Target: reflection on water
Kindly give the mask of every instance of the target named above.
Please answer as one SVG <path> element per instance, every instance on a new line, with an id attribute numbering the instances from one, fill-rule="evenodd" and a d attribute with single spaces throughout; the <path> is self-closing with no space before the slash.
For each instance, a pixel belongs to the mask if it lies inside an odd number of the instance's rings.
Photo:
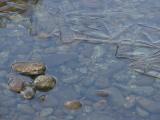
<path id="1" fill-rule="evenodd" d="M 18 0 L 1 0 L 0 3 L 0 33 L 0 78 L 1 82 L 0 87 L 0 119 L 5 120 L 25 120 L 29 119 L 38 120 L 60 120 L 64 119 L 71 120 L 98 120 L 96 119 L 105 120 L 129 120 L 159 120 L 160 102 L 159 104 L 160 95 L 159 91 L 160 87 L 159 46 L 160 33 L 159 12 L 159 1 L 145 0 L 130 1 L 118 0 L 81 0 L 77 1 L 73 0 L 40 0 L 34 4 L 27 0 L 23 0 L 21 4 Z M 54 90 L 47 92 L 37 92 L 35 98 L 31 100 L 25 100 L 18 95 L 8 90 L 7 81 L 8 83 L 7 75 L 11 72 L 10 65 L 16 61 L 29 61 L 31 60 L 44 62 L 47 66 L 47 73 L 56 76 L 57 80 L 57 84 Z M 76 111 L 68 110 L 64 107 L 64 103 L 71 100 L 79 100 L 82 104 L 82 108 Z M 45 100 L 41 100 L 41 96 L 45 96 Z M 24 9 L 28 12 L 18 12 Z M 23 6 L 27 4 L 27 8 Z"/>

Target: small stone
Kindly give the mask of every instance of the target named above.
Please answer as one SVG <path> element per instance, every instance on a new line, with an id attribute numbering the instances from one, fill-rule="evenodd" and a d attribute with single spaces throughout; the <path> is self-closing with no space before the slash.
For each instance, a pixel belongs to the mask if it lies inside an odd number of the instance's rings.
<path id="1" fill-rule="evenodd" d="M 11 79 L 11 77 L 8 84 L 9 85 L 9 89 L 14 92 L 20 93 L 24 88 L 25 84 L 24 86 L 24 82 L 21 78 L 18 77 L 16 78 Z"/>
<path id="2" fill-rule="evenodd" d="M 35 95 L 36 92 L 34 88 L 29 86 L 25 87 L 26 88 L 22 91 L 21 92 L 21 96 L 22 94 L 23 98 L 28 99 L 32 99 Z"/>
<path id="3" fill-rule="evenodd" d="M 44 109 L 40 112 L 40 116 L 43 117 L 50 116 L 48 115 L 52 114 L 53 110 L 52 108 L 46 108 Z"/>
<path id="4" fill-rule="evenodd" d="M 37 77 L 34 82 L 35 88 L 38 90 L 43 91 L 45 91 L 43 92 L 48 91 L 54 88 L 56 83 L 56 78 L 48 75 L 41 75 Z"/>
<path id="5" fill-rule="evenodd" d="M 76 100 L 71 100 L 73 101 L 67 101 L 64 105 L 67 109 L 74 110 L 76 110 L 82 107 L 82 105 L 80 101 Z"/>
<path id="6" fill-rule="evenodd" d="M 11 65 L 11 66 L 13 70 L 21 74 L 31 76 L 44 74 L 46 69 L 46 66 L 44 64 L 35 62 L 17 62 Z"/>

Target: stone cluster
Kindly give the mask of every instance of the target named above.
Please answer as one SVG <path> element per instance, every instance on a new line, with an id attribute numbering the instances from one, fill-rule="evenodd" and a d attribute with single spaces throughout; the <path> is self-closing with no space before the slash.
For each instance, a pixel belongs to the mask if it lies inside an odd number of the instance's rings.
<path id="1" fill-rule="evenodd" d="M 56 84 L 56 78 L 52 76 L 48 75 L 45 75 L 46 67 L 43 63 L 35 62 L 17 62 L 11 65 L 12 71 L 21 74 L 19 75 L 13 73 L 8 76 L 9 78 L 9 83 L 8 81 L 9 89 L 14 92 L 19 93 L 24 97 L 22 98 L 28 99 L 32 99 L 34 97 L 37 90 L 44 92 L 46 92 L 54 88 Z"/>

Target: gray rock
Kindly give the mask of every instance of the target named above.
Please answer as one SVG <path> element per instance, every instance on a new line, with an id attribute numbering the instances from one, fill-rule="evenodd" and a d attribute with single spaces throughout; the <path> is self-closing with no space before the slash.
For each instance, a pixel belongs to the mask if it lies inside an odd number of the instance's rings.
<path id="1" fill-rule="evenodd" d="M 36 92 L 34 88 L 30 86 L 26 86 L 22 92 L 21 90 L 21 96 L 22 94 L 23 98 L 28 99 L 32 99 L 35 95 Z"/>
<path id="2" fill-rule="evenodd" d="M 51 115 L 53 112 L 53 108 L 44 108 L 40 113 L 41 118 L 42 117 L 45 117 Z"/>

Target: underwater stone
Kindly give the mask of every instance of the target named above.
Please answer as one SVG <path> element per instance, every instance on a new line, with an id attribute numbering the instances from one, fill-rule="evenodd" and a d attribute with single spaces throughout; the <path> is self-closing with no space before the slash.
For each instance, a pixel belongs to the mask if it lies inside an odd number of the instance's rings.
<path id="1" fill-rule="evenodd" d="M 25 87 L 23 91 L 21 91 L 21 96 L 22 94 L 23 98 L 28 99 L 32 99 L 35 95 L 36 92 L 34 88 L 30 86 L 26 86 L 28 87 Z"/>
<path id="2" fill-rule="evenodd" d="M 82 107 L 82 105 L 80 101 L 76 100 L 71 100 L 73 101 L 67 101 L 64 105 L 67 109 L 74 110 L 76 110 Z"/>
<path id="3" fill-rule="evenodd" d="M 22 91 L 25 85 L 23 80 L 19 77 L 15 78 L 10 78 L 9 81 L 8 85 L 10 90 L 18 93 Z"/>

